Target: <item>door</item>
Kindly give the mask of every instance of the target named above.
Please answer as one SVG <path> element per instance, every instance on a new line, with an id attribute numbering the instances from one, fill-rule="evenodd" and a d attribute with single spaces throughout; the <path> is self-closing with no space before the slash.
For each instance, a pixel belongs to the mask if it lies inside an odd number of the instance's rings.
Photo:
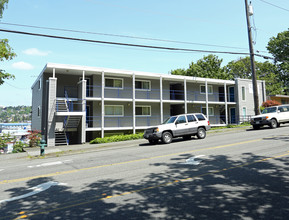
<path id="1" fill-rule="evenodd" d="M 229 102 L 235 102 L 235 98 L 234 87 L 229 87 Z"/>
<path id="2" fill-rule="evenodd" d="M 230 120 L 231 124 L 235 124 L 236 122 L 236 108 L 230 108 Z"/>
<path id="3" fill-rule="evenodd" d="M 219 87 L 218 91 L 219 89 L 218 93 L 219 91 L 219 100 L 220 102 L 224 102 L 225 100 L 224 87 Z"/>
<path id="4" fill-rule="evenodd" d="M 176 127 L 174 134 L 176 136 L 181 136 L 185 135 L 189 133 L 188 128 L 189 130 L 188 124 L 186 118 L 186 116 L 182 115 L 183 116 L 179 116 L 175 123 Z"/>

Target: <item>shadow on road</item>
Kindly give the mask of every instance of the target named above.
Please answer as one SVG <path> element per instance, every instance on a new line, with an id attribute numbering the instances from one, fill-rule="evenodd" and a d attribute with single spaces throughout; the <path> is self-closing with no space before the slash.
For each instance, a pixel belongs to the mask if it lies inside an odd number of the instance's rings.
<path id="1" fill-rule="evenodd" d="M 268 160 L 246 152 L 238 159 L 225 156 L 213 156 L 207 158 L 197 166 L 182 164 L 188 157 L 195 156 L 190 154 L 184 154 L 171 159 L 169 163 L 152 163 L 149 167 L 164 166 L 166 172 L 149 174 L 136 183 L 123 183 L 122 179 L 98 180 L 94 184 L 84 185 L 77 193 L 73 193 L 69 186 L 58 186 L 21 200 L 12 201 L 2 205 L 0 219 L 12 219 L 28 214 L 27 219 L 134 219 L 242 219 L 284 219 L 289 217 L 289 171 L 289 156 Z M 45 177 L 31 180 L 25 185 L 13 189 L 9 192 L 12 198 L 29 192 L 28 188 L 50 181 L 55 181 L 53 177 L 49 178 Z"/>

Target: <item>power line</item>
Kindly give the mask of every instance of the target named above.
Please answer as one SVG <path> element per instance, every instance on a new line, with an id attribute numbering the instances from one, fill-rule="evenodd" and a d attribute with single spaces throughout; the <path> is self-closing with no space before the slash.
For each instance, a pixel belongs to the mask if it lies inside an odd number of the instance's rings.
<path id="1" fill-rule="evenodd" d="M 248 53 L 235 52 L 223 51 L 203 50 L 190 49 L 186 48 L 165 47 L 137 44 L 122 43 L 118 42 L 106 41 L 91 40 L 91 39 L 76 38 L 60 36 L 43 34 L 27 32 L 19 31 L 14 30 L 0 29 L 0 31 L 5 32 L 17 34 L 27 35 L 34 36 L 50 38 L 68 40 L 78 41 L 102 44 L 115 45 L 121 46 L 136 47 L 141 48 L 156 49 L 163 50 L 176 51 L 195 52 L 210 53 L 214 53 L 238 55 L 251 55 Z M 267 59 L 271 59 L 272 58 L 259 54 L 254 54 L 257 56 L 262 57 Z"/>
<path id="2" fill-rule="evenodd" d="M 166 42 L 173 43 L 187 44 L 203 46 L 216 47 L 227 48 L 236 49 L 247 50 L 247 48 L 238 47 L 228 46 L 219 45 L 209 44 L 198 43 L 181 41 L 172 40 L 155 38 L 141 37 L 135 36 L 123 35 L 104 33 L 96 32 L 84 31 L 69 29 L 58 28 L 46 27 L 36 26 L 32 25 L 18 24 L 12 23 L 0 22 L 1 24 L 14 26 L 25 27 L 41 29 L 52 30 L 68 32 L 80 33 L 85 34 L 102 35 L 100 36 L 118 37 L 125 38 L 138 39 L 154 41 Z"/>
<path id="3" fill-rule="evenodd" d="M 281 7 L 271 3 L 264 0 L 258 0 L 262 2 L 263 2 L 272 6 L 286 11 L 289 12 L 289 10 L 285 8 Z"/>

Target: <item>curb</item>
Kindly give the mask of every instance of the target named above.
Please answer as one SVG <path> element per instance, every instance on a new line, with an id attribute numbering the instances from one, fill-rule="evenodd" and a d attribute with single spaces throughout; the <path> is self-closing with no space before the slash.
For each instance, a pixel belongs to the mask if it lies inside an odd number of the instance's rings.
<path id="1" fill-rule="evenodd" d="M 148 142 L 144 139 L 140 139 L 136 140 L 132 140 L 119 142 L 106 143 L 102 144 L 88 144 L 90 143 L 76 145 L 72 145 L 52 147 L 45 148 L 45 156 L 43 157 L 50 157 L 61 154 L 63 155 L 81 153 L 92 151 L 99 151 L 116 149 L 135 146 L 138 142 L 139 144 L 143 143 L 147 143 Z M 0 160 L 18 159 L 23 158 L 30 158 L 28 157 L 36 158 L 40 157 L 40 150 L 39 146 L 34 148 L 25 148 L 26 152 L 0 155 Z M 216 135 L 219 134 L 239 131 L 244 130 L 244 131 L 252 127 L 248 126 L 243 126 L 245 127 L 227 128 L 213 130 L 209 130 L 208 133 L 212 135 Z"/>

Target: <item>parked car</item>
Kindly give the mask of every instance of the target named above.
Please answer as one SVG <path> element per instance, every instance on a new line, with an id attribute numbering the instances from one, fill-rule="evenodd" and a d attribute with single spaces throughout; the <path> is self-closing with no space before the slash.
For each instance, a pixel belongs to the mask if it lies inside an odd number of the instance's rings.
<path id="1" fill-rule="evenodd" d="M 282 105 L 278 106 L 274 106 L 265 108 L 262 112 L 262 114 L 255 116 L 252 117 L 250 123 L 253 127 L 253 129 L 260 129 L 261 126 L 267 125 L 274 129 L 275 128 L 280 126 L 280 124 L 287 123 L 289 123 L 289 105 Z"/>
<path id="2" fill-rule="evenodd" d="M 160 139 L 164 143 L 168 144 L 171 143 L 174 137 L 182 137 L 185 139 L 190 139 L 192 135 L 196 135 L 200 139 L 206 138 L 206 131 L 210 129 L 210 124 L 207 118 L 201 113 L 192 113 L 190 114 L 183 114 L 169 117 L 160 125 L 146 129 L 144 133 L 144 138 L 148 140 L 152 144 L 157 143 Z"/>

